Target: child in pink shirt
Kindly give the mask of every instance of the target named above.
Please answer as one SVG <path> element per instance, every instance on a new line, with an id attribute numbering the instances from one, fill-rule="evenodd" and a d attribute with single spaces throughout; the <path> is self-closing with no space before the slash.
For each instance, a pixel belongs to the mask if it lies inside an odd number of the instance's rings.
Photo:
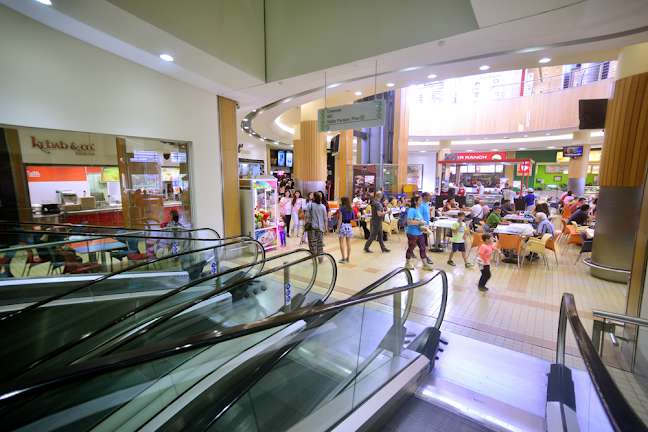
<path id="1" fill-rule="evenodd" d="M 479 247 L 478 251 L 478 255 L 482 263 L 480 266 L 482 274 L 478 284 L 479 291 L 487 291 L 486 283 L 491 278 L 490 265 L 491 253 L 496 250 L 503 259 L 504 257 L 499 248 L 494 245 L 494 240 L 492 234 L 486 233 L 481 235 L 484 244 Z"/>

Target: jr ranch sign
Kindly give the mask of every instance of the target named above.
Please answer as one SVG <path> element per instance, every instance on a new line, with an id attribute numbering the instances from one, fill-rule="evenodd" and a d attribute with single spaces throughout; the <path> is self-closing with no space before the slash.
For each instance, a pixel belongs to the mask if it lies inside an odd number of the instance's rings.
<path id="1" fill-rule="evenodd" d="M 77 144 L 73 142 L 69 143 L 69 144 L 61 140 L 57 142 L 47 140 L 43 141 L 39 141 L 33 136 L 31 136 L 32 148 L 36 148 L 45 153 L 49 154 L 53 151 L 73 151 L 75 155 L 93 156 L 95 153 L 95 149 L 94 144 Z"/>

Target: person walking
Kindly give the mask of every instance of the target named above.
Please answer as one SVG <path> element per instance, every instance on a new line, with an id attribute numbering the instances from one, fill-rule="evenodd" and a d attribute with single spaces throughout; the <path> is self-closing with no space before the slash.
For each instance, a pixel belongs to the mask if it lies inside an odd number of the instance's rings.
<path id="1" fill-rule="evenodd" d="M 535 192 L 530 188 L 526 190 L 527 194 L 522 197 L 522 198 L 526 200 L 526 211 L 529 212 L 533 211 L 535 209 L 535 205 L 536 197 L 533 192 Z"/>
<path id="2" fill-rule="evenodd" d="M 309 250 L 313 254 L 323 253 L 323 238 L 327 228 L 327 214 L 325 206 L 321 202 L 321 198 L 319 194 L 315 193 L 312 201 L 307 204 L 305 214 L 305 225 L 308 237 Z M 320 258 L 320 263 L 324 261 Z"/>
<path id="3" fill-rule="evenodd" d="M 287 237 L 290 237 L 289 233 L 291 220 L 292 216 L 292 208 L 293 198 L 291 194 L 290 190 L 285 190 L 284 194 L 279 202 L 280 210 L 280 214 L 284 220 L 284 229 L 286 233 Z"/>
<path id="4" fill-rule="evenodd" d="M 453 224 L 451 229 L 452 231 L 452 250 L 449 256 L 447 263 L 452 266 L 457 265 L 451 260 L 456 252 L 461 252 L 466 268 L 473 267 L 473 264 L 468 263 L 467 258 L 465 246 L 467 235 L 466 228 L 466 224 L 464 223 L 465 215 L 463 212 L 458 212 L 458 221 Z"/>
<path id="5" fill-rule="evenodd" d="M 421 213 L 423 219 L 429 227 L 431 219 L 431 209 L 430 204 L 431 194 L 428 192 L 424 192 L 421 197 L 422 201 L 419 210 Z M 425 248 L 428 248 L 428 245 L 431 247 L 428 236 L 424 234 L 424 243 Z M 426 260 L 428 264 L 433 264 L 432 260 L 428 257 Z M 423 259 L 423 257 L 420 258 Z"/>
<path id="6" fill-rule="evenodd" d="M 342 259 L 338 262 L 343 264 L 345 263 L 349 263 L 349 259 L 351 250 L 351 246 L 350 241 L 353 236 L 353 232 L 351 224 L 351 220 L 356 220 L 356 216 L 348 196 L 343 196 L 341 199 L 341 206 L 339 210 L 338 223 L 337 227 L 338 229 L 339 242 Z M 346 240 L 346 256 L 345 253 L 345 246 L 344 248 L 345 238 Z"/>
<path id="7" fill-rule="evenodd" d="M 416 195 L 411 198 L 411 205 L 407 215 L 407 224 L 406 233 L 408 241 L 408 248 L 406 254 L 406 268 L 410 270 L 414 270 L 414 266 L 410 263 L 411 259 L 414 255 L 414 249 L 418 246 L 421 258 L 424 264 L 423 269 L 428 271 L 433 270 L 433 267 L 427 263 L 427 258 L 424 240 L 424 235 L 420 228 L 426 224 L 419 209 L 422 202 L 421 196 Z"/>
<path id="8" fill-rule="evenodd" d="M 364 252 L 369 253 L 373 253 L 369 248 L 374 240 L 378 239 L 381 249 L 383 253 L 390 252 L 390 250 L 385 247 L 382 235 L 383 232 L 382 227 L 382 222 L 386 214 L 391 214 L 391 210 L 384 211 L 381 202 L 383 192 L 379 191 L 371 202 L 370 236 L 364 247 Z"/>
<path id="9" fill-rule="evenodd" d="M 303 227 L 304 209 L 306 205 L 306 200 L 302 196 L 301 191 L 295 190 L 293 195 L 292 206 L 292 218 L 293 226 L 290 233 L 294 235 L 295 227 L 298 237 L 300 234 L 300 229 Z"/>
<path id="10" fill-rule="evenodd" d="M 500 255 L 501 259 L 504 259 L 504 255 L 500 252 L 502 251 L 494 245 L 494 240 L 492 234 L 484 233 L 482 237 L 483 244 L 478 248 L 478 254 L 481 261 L 480 263 L 480 267 L 482 275 L 478 283 L 478 289 L 482 291 L 488 291 L 486 284 L 491 277 L 490 266 L 490 260 L 493 251 L 497 251 Z"/>

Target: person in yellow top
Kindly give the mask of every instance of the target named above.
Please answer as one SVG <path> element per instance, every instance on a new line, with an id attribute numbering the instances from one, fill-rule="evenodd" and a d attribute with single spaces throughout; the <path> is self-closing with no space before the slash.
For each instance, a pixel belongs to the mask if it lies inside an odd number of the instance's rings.
<path id="1" fill-rule="evenodd" d="M 458 221 L 452 225 L 452 251 L 447 262 L 449 265 L 453 266 L 457 265 L 452 261 L 455 252 L 460 251 L 466 267 L 467 268 L 473 267 L 473 264 L 468 263 L 466 254 L 465 243 L 467 236 L 466 224 L 463 222 L 465 218 L 465 213 L 459 211 L 458 216 Z"/>

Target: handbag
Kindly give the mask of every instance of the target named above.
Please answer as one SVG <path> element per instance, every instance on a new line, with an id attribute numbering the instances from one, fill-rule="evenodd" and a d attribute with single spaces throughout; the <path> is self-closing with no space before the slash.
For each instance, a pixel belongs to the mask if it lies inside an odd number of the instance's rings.
<path id="1" fill-rule="evenodd" d="M 300 220 L 304 220 L 305 216 L 305 213 L 303 209 L 299 209 L 298 214 L 298 219 Z"/>
<path id="2" fill-rule="evenodd" d="M 311 224 L 312 216 L 312 212 L 311 207 L 307 207 L 311 214 L 311 217 L 309 217 L 309 221 L 305 223 L 304 227 L 305 231 L 310 231 L 312 228 L 312 222 Z M 305 217 L 305 213 L 304 211 L 304 215 Z"/>

